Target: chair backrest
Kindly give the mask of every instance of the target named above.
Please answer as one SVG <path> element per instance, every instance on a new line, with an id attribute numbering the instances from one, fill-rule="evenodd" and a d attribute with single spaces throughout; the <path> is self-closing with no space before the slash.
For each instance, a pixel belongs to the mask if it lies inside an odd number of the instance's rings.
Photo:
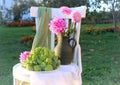
<path id="1" fill-rule="evenodd" d="M 52 14 L 52 18 L 56 17 L 67 18 L 68 18 L 69 20 L 70 16 L 63 16 L 65 15 L 61 13 L 59 8 L 52 8 L 52 12 L 51 10 Z M 82 18 L 85 18 L 86 16 L 86 8 L 87 10 L 86 6 L 82 6 L 78 7 L 74 7 L 70 9 L 73 11 L 79 11 L 81 14 Z M 38 10 L 38 7 L 31 7 L 30 12 L 31 17 L 35 17 L 36 23 L 36 28 L 38 28 L 37 25 L 38 27 L 37 23 L 38 25 L 38 14 L 37 16 L 38 12 L 37 14 Z M 77 31 L 76 35 L 76 39 L 77 43 L 79 43 L 79 39 L 80 33 L 81 23 L 77 24 L 76 25 L 76 29 L 77 27 L 76 33 Z M 52 32 L 51 37 L 51 48 L 53 51 L 54 47 L 54 35 Z M 36 30 L 37 32 L 37 29 Z"/>
<path id="2" fill-rule="evenodd" d="M 84 18 L 86 17 L 86 8 L 87 10 L 86 6 L 81 6 L 79 7 L 75 7 L 71 8 L 73 12 L 74 11 L 79 11 L 81 14 L 83 19 Z M 53 19 L 55 17 L 60 17 L 64 18 L 65 16 L 60 12 L 59 8 L 52 8 L 52 15 Z M 34 7 L 34 6 L 30 8 L 30 13 L 31 17 L 37 17 L 38 7 Z M 71 17 L 66 17 L 69 18 Z"/>
<path id="3" fill-rule="evenodd" d="M 80 31 L 81 27 L 81 23 L 82 22 L 76 24 L 76 33 L 75 37 L 76 41 L 76 48 L 75 46 L 74 54 L 73 63 L 76 63 L 79 68 L 79 75 L 81 78 L 82 69 L 81 54 L 81 49 L 79 43 Z M 38 31 L 37 27 L 38 29 L 37 25 L 38 27 L 39 22 L 38 24 L 39 18 L 38 14 L 37 16 L 38 12 L 38 7 L 31 7 L 30 12 L 31 17 L 35 17 L 36 23 L 36 31 Z M 70 16 L 66 17 L 61 13 L 59 8 L 52 8 L 51 12 L 52 10 L 52 18 L 56 17 L 67 18 L 69 19 L 71 17 L 68 17 Z M 82 6 L 78 7 L 71 8 L 72 10 L 73 11 L 79 11 L 81 14 L 82 18 L 85 18 L 86 16 L 86 11 L 87 7 L 85 6 Z M 54 40 L 55 34 L 51 33 L 51 50 L 54 50 L 54 43 L 55 41 Z"/>

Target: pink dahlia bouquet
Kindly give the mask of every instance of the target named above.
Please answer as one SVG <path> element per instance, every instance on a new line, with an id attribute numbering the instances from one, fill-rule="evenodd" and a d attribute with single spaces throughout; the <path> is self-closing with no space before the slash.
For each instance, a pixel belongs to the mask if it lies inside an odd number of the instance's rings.
<path id="1" fill-rule="evenodd" d="M 70 15 L 71 13 L 71 9 L 68 7 L 64 6 L 63 5 L 60 9 L 61 12 L 66 15 Z"/>
<path id="2" fill-rule="evenodd" d="M 72 11 L 69 7 L 65 6 L 61 6 L 63 7 L 60 7 L 60 12 L 65 15 L 65 18 L 64 19 L 59 17 L 57 17 L 50 21 L 49 26 L 50 31 L 56 34 L 62 34 L 62 32 L 64 36 L 69 37 L 73 34 L 74 35 L 75 34 L 76 24 L 77 23 L 79 23 L 80 22 L 82 17 L 81 16 L 80 12 L 78 11 Z M 66 20 L 67 15 L 68 16 L 70 16 L 70 19 Z M 69 23 L 68 26 L 65 24 Z"/>
<path id="3" fill-rule="evenodd" d="M 66 28 L 66 23 L 64 19 L 58 17 L 54 18 L 53 20 L 51 20 L 49 25 L 50 27 L 49 26 L 50 31 L 51 31 L 56 34 L 60 34 L 64 32 Z"/>
<path id="4" fill-rule="evenodd" d="M 73 13 L 72 11 L 71 17 L 73 22 L 76 23 L 80 22 L 81 20 L 81 15 L 78 11 L 74 11 Z"/>
<path id="5" fill-rule="evenodd" d="M 19 58 L 21 63 L 24 63 L 25 62 L 27 58 L 30 53 L 30 51 L 24 51 L 24 52 L 20 54 L 20 58 Z"/>

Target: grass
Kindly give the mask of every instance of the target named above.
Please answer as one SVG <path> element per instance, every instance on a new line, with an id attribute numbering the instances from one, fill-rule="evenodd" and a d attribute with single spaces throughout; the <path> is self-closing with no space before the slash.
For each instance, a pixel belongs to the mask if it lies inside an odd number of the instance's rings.
<path id="1" fill-rule="evenodd" d="M 83 81 L 83 85 L 120 85 L 120 54 L 120 37 L 118 34 L 114 33 L 108 33 L 97 35 L 93 35 L 85 34 L 82 30 L 81 35 L 81 37 L 80 42 L 82 50 L 82 58 L 83 70 L 82 77 Z M 23 45 L 19 42 L 20 37 L 24 36 L 25 35 L 31 35 L 35 34 L 31 31 L 31 27 L 20 27 L 22 28 L 10 27 L 0 26 L 0 85 L 12 85 L 12 68 L 15 64 L 19 62 L 19 56 L 20 52 L 22 52 L 26 50 L 30 50 L 30 47 Z M 86 26 L 82 26 L 84 27 Z M 85 28 L 81 28 L 83 29 Z"/>
<path id="2" fill-rule="evenodd" d="M 83 81 L 83 85 L 120 85 L 120 55 L 120 36 L 118 34 L 114 33 L 108 33 L 97 35 L 91 35 L 83 33 L 81 33 L 81 37 L 80 41 L 82 49 L 82 57 L 83 71 L 82 75 Z"/>
<path id="3" fill-rule="evenodd" d="M 21 44 L 20 44 L 19 40 L 21 36 L 27 35 L 31 35 L 33 34 L 31 30 L 30 31 L 31 27 L 14 28 L 9 27 L 0 26 L 0 85 L 13 85 L 12 82 L 12 68 L 15 64 L 19 62 L 19 58 L 18 60 L 20 52 L 22 52 L 26 50 L 30 50 L 30 48 L 25 46 Z"/>
<path id="4" fill-rule="evenodd" d="M 111 23 L 107 24 L 85 24 L 81 26 L 84 28 L 90 26 L 91 26 L 95 28 L 100 28 L 109 27 L 113 27 L 115 26 Z M 116 25 L 119 26 L 120 26 L 120 22 Z"/>

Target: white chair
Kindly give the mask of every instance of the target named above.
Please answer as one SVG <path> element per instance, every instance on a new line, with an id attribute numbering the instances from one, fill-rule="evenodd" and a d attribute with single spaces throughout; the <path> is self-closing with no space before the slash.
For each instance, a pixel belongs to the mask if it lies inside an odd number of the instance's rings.
<path id="1" fill-rule="evenodd" d="M 75 48 L 74 54 L 74 58 L 72 64 L 68 65 L 61 65 L 60 68 L 54 71 L 48 72 L 38 72 L 28 71 L 21 67 L 21 64 L 18 64 L 13 67 L 13 77 L 14 85 L 80 85 L 82 84 L 81 75 L 82 71 L 81 54 L 81 49 L 79 43 L 79 39 L 80 33 L 81 23 L 79 23 L 75 26 L 77 27 L 76 40 L 77 44 Z M 71 8 L 72 10 L 76 10 L 80 12 L 82 16 L 82 18 L 85 18 L 86 14 L 86 6 L 81 6 L 79 7 Z M 31 7 L 30 12 L 31 16 L 34 17 L 35 17 L 36 23 L 36 27 L 38 23 L 38 18 L 37 14 L 38 10 L 38 7 Z M 59 17 L 65 18 L 61 12 L 60 13 L 59 8 L 52 8 L 52 18 L 60 16 Z M 51 39 L 51 48 L 53 51 L 54 47 L 54 35 L 52 32 Z M 66 17 L 69 18 L 71 17 Z M 36 28 L 38 28 L 37 26 Z"/>

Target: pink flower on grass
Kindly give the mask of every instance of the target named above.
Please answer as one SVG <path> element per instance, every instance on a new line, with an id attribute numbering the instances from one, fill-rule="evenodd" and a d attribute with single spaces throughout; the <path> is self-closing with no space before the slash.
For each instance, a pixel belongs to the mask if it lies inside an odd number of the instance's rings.
<path id="1" fill-rule="evenodd" d="M 70 8 L 66 6 L 62 6 L 61 8 L 60 6 L 60 10 L 63 14 L 67 15 L 70 15 L 71 13 L 71 9 Z"/>
<path id="2" fill-rule="evenodd" d="M 71 17 L 73 22 L 80 22 L 82 17 L 81 18 L 81 14 L 77 11 L 73 11 L 75 12 L 72 12 Z"/>
<path id="3" fill-rule="evenodd" d="M 27 58 L 30 53 L 29 51 L 24 51 L 24 52 L 20 54 L 20 58 L 19 58 L 21 63 L 23 63 Z"/>
<path id="4" fill-rule="evenodd" d="M 60 34 L 64 32 L 66 27 L 66 23 L 64 19 L 58 17 L 54 18 L 54 19 L 50 21 L 49 26 L 50 31 L 51 31 L 56 34 Z"/>

